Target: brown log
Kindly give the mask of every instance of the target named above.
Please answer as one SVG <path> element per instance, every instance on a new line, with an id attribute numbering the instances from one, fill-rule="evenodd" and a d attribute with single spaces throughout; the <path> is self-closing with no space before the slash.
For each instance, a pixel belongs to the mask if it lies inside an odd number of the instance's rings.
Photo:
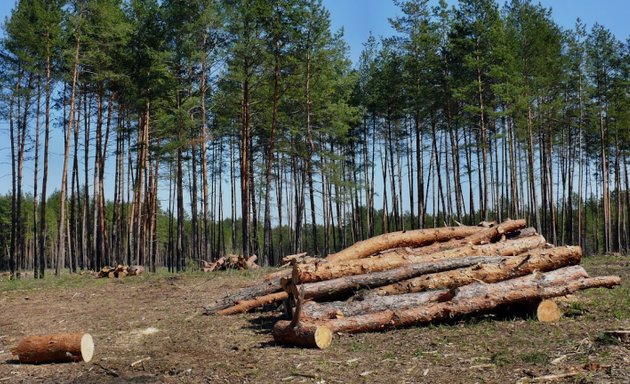
<path id="1" fill-rule="evenodd" d="M 555 322 L 559 320 L 561 316 L 561 312 L 556 303 L 552 300 L 546 300 L 543 300 L 538 304 L 536 313 L 537 319 L 541 322 Z"/>
<path id="2" fill-rule="evenodd" d="M 454 288 L 472 283 L 476 281 L 491 283 L 526 275 L 536 271 L 548 271 L 571 265 L 579 264 L 582 255 L 580 247 L 558 247 L 547 249 L 535 249 L 519 256 L 503 257 L 498 261 L 442 272 L 429 274 L 380 287 L 369 293 L 376 295 L 395 295 L 403 293 L 420 292 L 440 288 Z"/>
<path id="3" fill-rule="evenodd" d="M 452 300 L 401 310 L 389 310 L 330 320 L 308 320 L 301 322 L 300 326 L 326 326 L 333 332 L 360 332 L 377 331 L 389 328 L 414 325 L 443 320 L 457 316 L 472 314 L 495 309 L 503 305 L 529 301 L 537 299 L 563 296 L 584 289 L 600 287 L 611 288 L 620 284 L 620 278 L 616 276 L 589 278 L 585 270 L 579 266 L 573 266 L 545 273 L 537 273 L 514 279 L 493 284 L 477 283 L 471 284 L 452 291 Z M 292 324 L 287 321 L 279 321 L 274 328 L 284 329 Z M 297 339 L 293 345 L 302 345 L 305 341 Z"/>
<path id="4" fill-rule="evenodd" d="M 28 336 L 21 340 L 17 346 L 12 350 L 12 354 L 18 357 L 20 363 L 50 363 L 73 362 L 83 361 L 88 362 L 92 359 L 94 351 L 94 344 L 92 336 L 87 333 L 76 333 L 74 334 L 59 334 L 40 336 Z"/>
<path id="5" fill-rule="evenodd" d="M 237 303 L 274 293 L 282 290 L 279 279 L 274 281 L 266 281 L 249 287 L 243 288 L 235 292 L 231 292 L 205 307 L 205 314 L 212 314 L 220 310 L 236 305 Z"/>
<path id="6" fill-rule="evenodd" d="M 462 226 L 460 227 L 450 227 L 394 232 L 378 236 L 359 242 L 337 253 L 328 255 L 325 259 L 330 262 L 338 262 L 359 259 L 370 256 L 387 249 L 405 247 L 416 247 L 437 242 L 445 241 L 455 238 L 463 238 L 479 231 L 483 229 L 479 227 L 472 227 Z"/>
<path id="7" fill-rule="evenodd" d="M 243 300 L 230 307 L 215 312 L 219 315 L 230 315 L 240 313 L 244 313 L 249 311 L 253 309 L 280 302 L 289 298 L 287 292 L 281 291 L 261 296 L 248 300 Z"/>
<path id="8" fill-rule="evenodd" d="M 390 270 L 358 275 L 346 276 L 328 280 L 299 285 L 299 289 L 303 290 L 305 299 L 316 299 L 334 295 L 352 290 L 364 288 L 373 288 L 389 284 L 403 280 L 426 274 L 472 266 L 482 263 L 491 263 L 501 261 L 505 259 L 497 256 L 491 257 L 475 256 L 474 257 L 440 260 L 436 262 L 411 264 L 406 265 Z"/>
<path id="9" fill-rule="evenodd" d="M 289 321 L 279 321 L 274 326 L 272 332 L 275 341 L 280 344 L 303 347 L 324 349 L 330 347 L 332 340 L 332 332 L 328 326 L 321 324 L 317 324 L 299 323 L 296 325 Z"/>
<path id="10" fill-rule="evenodd" d="M 393 296 L 375 296 L 359 297 L 355 300 L 351 301 L 338 301 L 318 303 L 313 301 L 308 301 L 303 304 L 302 311 L 302 317 L 309 319 L 334 319 L 389 310 L 396 310 L 424 305 L 437 302 L 449 300 L 452 296 L 449 290 L 440 290 L 427 292 L 405 294 Z"/>
<path id="11" fill-rule="evenodd" d="M 324 349 L 330 346 L 332 339 L 332 331 L 326 325 L 320 324 L 310 324 L 301 322 L 305 299 L 302 291 L 294 295 L 297 302 L 296 310 L 290 322 L 277 322 L 274 326 L 272 333 L 274 340 L 278 343 L 288 345 L 292 345 L 304 347 Z"/>
<path id="12" fill-rule="evenodd" d="M 340 262 L 323 261 L 318 263 L 308 264 L 296 264 L 293 269 L 292 276 L 293 282 L 297 284 L 327 280 L 340 277 L 377 272 L 397 268 L 409 264 L 431 262 L 452 258 L 458 258 L 470 256 L 513 256 L 544 246 L 546 242 L 543 236 L 533 236 L 521 239 L 507 240 L 502 242 L 482 245 L 472 245 L 444 251 L 427 255 L 382 255 L 370 258 Z"/>
<path id="13" fill-rule="evenodd" d="M 590 278 L 581 266 L 572 266 L 545 273 L 537 273 L 514 279 L 491 284 L 475 283 L 456 289 L 453 298 L 449 301 L 396 311 L 385 311 L 350 317 L 325 321 L 321 324 L 328 326 L 333 332 L 345 331 L 350 332 L 363 332 L 381 330 L 385 328 L 407 326 L 452 318 L 452 317 L 489 311 L 501 306 L 535 299 L 556 297 L 565 295 L 584 289 L 602 287 L 610 288 L 620 284 L 620 278 L 616 276 Z"/>
<path id="14" fill-rule="evenodd" d="M 495 241 L 500 240 L 505 234 L 514 232 L 526 227 L 526 220 L 508 220 L 500 224 L 480 231 L 479 231 L 461 239 L 451 239 L 445 242 L 439 242 L 426 246 L 414 249 L 413 251 L 414 255 L 418 255 L 429 254 L 470 245 L 486 244 Z"/>

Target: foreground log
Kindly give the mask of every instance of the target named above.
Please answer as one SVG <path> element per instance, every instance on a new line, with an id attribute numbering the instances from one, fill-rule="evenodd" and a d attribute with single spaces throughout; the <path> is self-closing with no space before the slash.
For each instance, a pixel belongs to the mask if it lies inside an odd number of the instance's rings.
<path id="1" fill-rule="evenodd" d="M 493 257 L 476 256 L 476 257 L 463 258 L 442 260 L 434 263 L 422 263 L 410 264 L 397 268 L 385 271 L 358 275 L 346 276 L 329 280 L 299 285 L 299 289 L 303 291 L 305 299 L 318 299 L 324 297 L 328 297 L 352 290 L 364 288 L 373 288 L 412 278 L 421 275 L 467 267 L 485 263 L 496 263 L 505 259 L 497 256 Z"/>
<path id="2" fill-rule="evenodd" d="M 73 334 L 60 334 L 41 336 L 32 336 L 26 337 L 20 341 L 16 348 L 12 349 L 12 354 L 18 357 L 20 363 L 50 363 L 73 362 L 83 361 L 87 362 L 91 361 L 94 351 L 94 344 L 92 336 L 86 333 L 77 333 Z"/>
<path id="3" fill-rule="evenodd" d="M 616 276 L 589 278 L 585 270 L 579 266 L 572 266 L 541 274 L 537 273 L 514 279 L 492 284 L 476 283 L 465 286 L 455 290 L 453 298 L 449 301 L 431 305 L 397 311 L 385 311 L 340 319 L 330 320 L 324 323 L 335 332 L 341 331 L 352 332 L 362 332 L 380 330 L 384 328 L 400 327 L 437 321 L 459 316 L 484 312 L 495 309 L 499 306 L 533 300 L 562 296 L 584 289 L 602 287 L 610 288 L 620 284 L 620 278 Z"/>
<path id="4" fill-rule="evenodd" d="M 408 247 L 417 247 L 428 244 L 445 241 L 456 238 L 463 238 L 484 229 L 480 227 L 474 227 L 463 226 L 459 227 L 451 227 L 415 230 L 396 232 L 389 233 L 358 242 L 351 246 L 337 253 L 326 256 L 326 260 L 330 262 L 339 262 L 364 258 L 385 250 L 393 248 Z"/>
<path id="5" fill-rule="evenodd" d="M 319 263 L 297 264 L 293 267 L 292 275 L 293 283 L 298 284 L 327 280 L 347 276 L 378 272 L 416 263 L 435 262 L 440 260 L 473 256 L 514 256 L 543 246 L 547 243 L 543 237 L 539 235 L 521 239 L 507 240 L 502 242 L 475 246 L 467 246 L 426 255 L 415 255 L 411 254 L 403 255 L 383 255 L 370 258 L 340 262 L 323 261 Z"/>
<path id="6" fill-rule="evenodd" d="M 453 270 L 425 275 L 380 287 L 370 292 L 374 295 L 395 295 L 404 293 L 419 292 L 440 288 L 455 288 L 478 281 L 482 281 L 486 283 L 492 283 L 530 274 L 536 271 L 545 272 L 571 265 L 579 264 L 582 255 L 580 247 L 560 247 L 547 249 L 535 249 L 519 256 L 503 257 L 496 261 Z"/>

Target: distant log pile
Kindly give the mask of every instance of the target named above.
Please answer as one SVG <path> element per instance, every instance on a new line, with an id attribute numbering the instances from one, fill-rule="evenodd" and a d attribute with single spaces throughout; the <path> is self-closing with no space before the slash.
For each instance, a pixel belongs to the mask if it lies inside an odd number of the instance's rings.
<path id="1" fill-rule="evenodd" d="M 124 278 L 128 276 L 135 276 L 140 275 L 144 273 L 144 267 L 137 265 L 133 266 L 121 265 L 120 264 L 115 267 L 108 266 L 102 267 L 100 271 L 96 275 L 97 277 L 102 278 Z"/>
<path id="2" fill-rule="evenodd" d="M 200 267 L 203 272 L 210 272 L 222 270 L 236 269 L 239 270 L 260 268 L 256 263 L 258 258 L 255 254 L 251 256 L 246 259 L 242 256 L 234 255 L 229 255 L 225 257 L 221 257 L 213 262 L 209 262 L 202 259 L 200 263 Z"/>
<path id="3" fill-rule="evenodd" d="M 272 332 L 276 342 L 295 346 L 327 348 L 335 332 L 368 332 L 440 321 L 460 316 L 491 312 L 505 306 L 520 303 L 539 303 L 537 313 L 541 321 L 557 321 L 561 314 L 550 298 L 568 295 L 578 290 L 619 285 L 621 280 L 617 276 L 591 277 L 579 265 L 582 254 L 580 247 L 552 247 L 522 220 L 509 220 L 499 224 L 491 223 L 476 227 L 461 226 L 398 232 L 382 235 L 357 243 L 342 251 L 322 259 L 312 258 L 305 254 L 292 255 L 282 260 L 292 267 L 268 274 L 263 282 L 229 294 L 206 307 L 206 314 L 228 315 L 284 303 L 287 314 L 291 319 L 276 322 Z"/>

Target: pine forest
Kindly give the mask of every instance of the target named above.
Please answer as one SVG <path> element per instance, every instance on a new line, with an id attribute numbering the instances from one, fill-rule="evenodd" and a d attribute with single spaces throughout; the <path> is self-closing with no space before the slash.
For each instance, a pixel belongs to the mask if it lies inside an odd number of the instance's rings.
<path id="1" fill-rule="evenodd" d="M 389 20 L 395 34 L 366 39 L 358 62 L 352 63 L 343 31 L 332 29 L 330 14 L 320 0 L 19 0 L 4 24 L 0 52 L 0 135 L 7 178 L 0 198 L 0 270 L 15 276 L 28 270 L 41 279 L 45 274 L 99 269 L 105 265 L 132 264 L 178 272 L 229 254 L 257 255 L 260 265 L 278 265 L 284 256 L 305 252 L 321 258 L 369 237 L 396 231 L 523 218 L 553 245 L 580 245 L 586 254 L 627 253 L 630 249 L 630 37 L 615 36 L 602 24 L 588 28 L 578 19 L 571 30 L 558 26 L 550 10 L 531 0 L 461 0 L 447 4 L 444 0 L 395 0 L 399 15 Z"/>

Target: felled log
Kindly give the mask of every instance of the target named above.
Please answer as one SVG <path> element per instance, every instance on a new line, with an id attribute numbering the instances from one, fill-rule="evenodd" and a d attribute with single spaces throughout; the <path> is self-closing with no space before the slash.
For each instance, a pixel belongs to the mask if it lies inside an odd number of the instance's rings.
<path id="1" fill-rule="evenodd" d="M 308 301 L 303 304 L 302 313 L 303 317 L 309 319 L 334 319 L 360 315 L 362 314 L 415 307 L 448 300 L 452 297 L 451 292 L 447 290 L 425 292 L 404 294 L 393 296 L 369 296 L 365 297 L 361 296 L 358 299 L 350 301 L 342 301 L 324 302 L 320 303 L 313 301 Z"/>
<path id="2" fill-rule="evenodd" d="M 378 287 L 422 275 L 432 273 L 473 266 L 482 263 L 495 263 L 504 259 L 498 256 L 492 257 L 477 256 L 475 257 L 442 260 L 434 263 L 420 263 L 404 265 L 398 268 L 384 271 L 357 275 L 339 277 L 334 279 L 304 284 L 299 285 L 298 288 L 303 291 L 305 299 L 314 299 L 331 296 L 355 289 Z"/>
<path id="3" fill-rule="evenodd" d="M 620 284 L 620 278 L 616 276 L 610 276 L 590 278 L 584 269 L 579 266 L 572 266 L 545 273 L 537 273 L 518 278 L 491 284 L 481 283 L 475 283 L 461 287 L 453 291 L 453 298 L 448 301 L 395 311 L 389 310 L 361 315 L 323 321 L 310 321 L 309 323 L 328 326 L 333 332 L 364 332 L 381 330 L 388 328 L 408 326 L 442 320 L 458 316 L 484 312 L 495 309 L 500 306 L 532 300 L 563 296 L 584 289 L 602 287 L 611 288 Z M 285 321 L 277 327 L 287 326 Z"/>
<path id="4" fill-rule="evenodd" d="M 365 332 L 437 321 L 458 316 L 483 312 L 494 309 L 502 305 L 510 304 L 542 298 L 556 297 L 566 295 L 582 289 L 601 287 L 611 288 L 620 284 L 620 278 L 616 276 L 589 278 L 585 270 L 578 266 L 564 268 L 543 274 L 538 273 L 519 278 L 492 284 L 474 283 L 449 292 L 453 293 L 451 300 L 402 310 L 389 310 L 329 320 L 306 320 L 301 323 L 302 327 L 326 326 L 333 332 Z M 273 328 L 284 329 L 290 325 L 290 321 L 279 321 Z"/>
<path id="5" fill-rule="evenodd" d="M 489 243 L 498 240 L 503 236 L 508 233 L 514 232 L 526 227 L 526 220 L 508 220 L 502 223 L 482 230 L 460 239 L 451 239 L 445 242 L 439 242 L 422 247 L 417 248 L 413 250 L 415 255 L 429 254 L 469 245 L 476 245 Z"/>
<path id="6" fill-rule="evenodd" d="M 293 269 L 292 274 L 293 283 L 298 284 L 327 280 L 340 277 L 377 272 L 392 269 L 414 263 L 432 262 L 452 258 L 458 258 L 470 256 L 511 256 L 520 254 L 545 245 L 547 241 L 541 236 L 534 236 L 521 239 L 509 240 L 501 242 L 481 245 L 461 247 L 427 255 L 415 255 L 411 254 L 401 255 L 384 255 L 363 259 L 338 262 L 323 261 L 319 263 L 307 264 L 296 264 Z"/>
<path id="7" fill-rule="evenodd" d="M 230 315 L 240 313 L 244 313 L 256 308 L 262 307 L 276 303 L 278 303 L 284 300 L 288 299 L 288 294 L 284 291 L 277 292 L 265 295 L 259 296 L 251 299 L 245 300 L 240 301 L 233 305 L 224 309 L 215 312 L 219 315 Z"/>
<path id="8" fill-rule="evenodd" d="M 351 246 L 337 253 L 328 255 L 325 259 L 330 262 L 338 262 L 359 259 L 367 257 L 387 249 L 403 247 L 416 247 L 437 242 L 446 241 L 455 238 L 463 238 L 479 231 L 483 228 L 477 227 L 460 226 L 462 227 L 450 227 L 427 229 L 413 230 L 389 233 L 358 242 Z"/>
<path id="9" fill-rule="evenodd" d="M 301 312 L 304 302 L 304 298 L 301 294 L 296 297 L 298 306 L 296 312 L 292 320 L 284 322 L 277 322 L 272 329 L 272 334 L 276 342 L 281 344 L 298 346 L 303 347 L 324 349 L 329 347 L 332 341 L 332 331 L 326 325 L 320 324 L 310 324 L 301 322 L 302 315 Z"/>
<path id="10" fill-rule="evenodd" d="M 436 273 L 428 274 L 414 278 L 401 281 L 374 289 L 370 293 L 376 295 L 395 295 L 403 293 L 420 292 L 440 288 L 454 288 L 477 281 L 492 283 L 528 274 L 537 271 L 545 272 L 570 265 L 579 264 L 582 255 L 580 247 L 559 247 L 547 249 L 535 249 L 518 256 L 504 257 L 497 261 Z"/>
<path id="11" fill-rule="evenodd" d="M 205 307 L 205 314 L 213 314 L 220 310 L 230 307 L 242 302 L 278 292 L 282 290 L 279 279 L 272 281 L 266 281 L 249 287 L 243 288 L 233 293 L 228 293 L 228 294 Z"/>
<path id="12" fill-rule="evenodd" d="M 332 340 L 332 332 L 329 327 L 323 324 L 300 323 L 294 324 L 288 321 L 283 322 L 281 321 L 275 324 L 273 328 L 272 333 L 275 341 L 280 344 L 296 346 L 300 347 L 324 349 L 330 347 Z"/>
<path id="13" fill-rule="evenodd" d="M 40 336 L 29 336 L 22 339 L 17 346 L 12 350 L 12 354 L 18 358 L 21 363 L 50 363 L 73 362 L 83 361 L 88 362 L 92 359 L 94 351 L 94 344 L 92 336 L 87 333 L 76 333 L 74 334 L 59 334 Z"/>

